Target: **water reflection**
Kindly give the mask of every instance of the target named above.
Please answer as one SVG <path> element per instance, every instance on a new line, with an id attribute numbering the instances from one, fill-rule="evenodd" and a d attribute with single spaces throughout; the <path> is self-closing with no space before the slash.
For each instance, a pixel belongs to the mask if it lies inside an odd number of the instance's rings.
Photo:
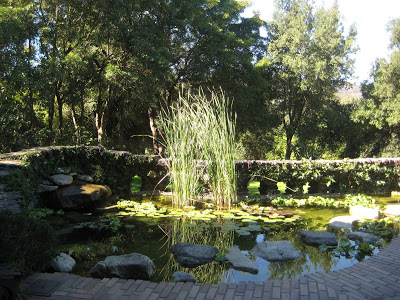
<path id="1" fill-rule="evenodd" d="M 219 223 L 211 223 L 192 220 L 188 218 L 181 218 L 183 219 L 178 219 L 167 225 L 165 225 L 161 228 L 165 235 L 163 239 L 165 242 L 165 254 L 168 258 L 167 262 L 161 270 L 160 275 L 163 281 L 170 281 L 174 272 L 183 271 L 194 275 L 199 283 L 220 283 L 220 275 L 229 267 L 224 264 L 218 264 L 215 262 L 189 269 L 179 266 L 173 255 L 169 251 L 170 247 L 175 244 L 182 242 L 190 243 L 200 245 L 207 245 L 216 247 L 223 253 L 234 244 L 234 232 L 221 232 L 218 227 Z"/>

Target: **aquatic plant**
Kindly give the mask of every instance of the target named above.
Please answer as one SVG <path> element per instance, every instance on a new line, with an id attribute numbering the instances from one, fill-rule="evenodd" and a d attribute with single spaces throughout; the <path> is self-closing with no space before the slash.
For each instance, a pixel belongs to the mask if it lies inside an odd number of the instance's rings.
<path id="1" fill-rule="evenodd" d="M 278 206 L 292 206 L 296 207 L 303 206 L 329 207 L 338 208 L 347 208 L 357 205 L 367 207 L 375 207 L 375 201 L 372 197 L 364 195 L 346 195 L 343 201 L 331 198 L 327 198 L 319 196 L 310 196 L 307 198 L 299 199 L 278 197 L 272 200 L 271 203 Z"/>
<path id="2" fill-rule="evenodd" d="M 236 181 L 235 152 L 235 120 L 231 115 L 229 102 L 221 91 L 221 93 L 211 92 L 210 99 L 201 91 L 196 95 L 188 93 L 184 98 L 181 94 L 176 104 L 163 111 L 159 118 L 161 133 L 168 157 L 165 161 L 169 174 L 173 205 L 181 207 L 192 204 L 197 200 L 199 192 L 199 183 L 204 183 L 208 185 L 211 191 L 215 204 L 219 206 L 229 206 L 236 201 Z"/>

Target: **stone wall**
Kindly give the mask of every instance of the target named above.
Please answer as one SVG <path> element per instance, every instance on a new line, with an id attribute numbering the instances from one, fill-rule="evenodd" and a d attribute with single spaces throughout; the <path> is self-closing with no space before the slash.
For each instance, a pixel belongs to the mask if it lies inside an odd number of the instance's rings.
<path id="1" fill-rule="evenodd" d="M 327 160 L 291 160 L 277 161 L 245 160 L 236 162 L 238 177 L 238 193 L 247 193 L 247 185 L 252 178 L 260 181 L 260 190 L 261 194 L 277 193 L 277 182 L 282 181 L 290 188 L 289 193 L 300 191 L 305 184 L 309 184 L 309 193 L 323 193 L 327 192 L 336 193 L 362 192 L 375 193 L 388 192 L 399 189 L 399 176 L 400 158 L 367 158 L 363 159 Z M 107 150 L 102 147 L 71 146 L 67 147 L 44 147 L 28 149 L 13 153 L 1 154 L 0 159 L 22 159 L 28 167 L 39 172 L 45 173 L 56 167 L 69 167 L 73 169 L 79 169 L 85 173 L 99 178 L 103 184 L 107 184 L 115 191 L 128 192 L 132 176 L 139 175 L 142 179 L 142 189 L 146 191 L 159 190 L 164 190 L 167 183 L 165 179 L 167 173 L 164 160 L 156 156 L 135 155 L 125 151 Z"/>

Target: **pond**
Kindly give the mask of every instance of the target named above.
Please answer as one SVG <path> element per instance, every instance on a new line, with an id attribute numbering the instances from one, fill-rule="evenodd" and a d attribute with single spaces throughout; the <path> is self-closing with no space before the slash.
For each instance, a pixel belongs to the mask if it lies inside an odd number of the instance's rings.
<path id="1" fill-rule="evenodd" d="M 334 251 L 324 252 L 303 243 L 298 236 L 300 230 L 325 230 L 325 226 L 333 216 L 348 215 L 348 210 L 337 208 L 333 209 L 323 208 L 300 208 L 247 206 L 230 210 L 194 209 L 173 209 L 165 203 L 165 198 L 161 197 L 160 201 L 122 201 L 119 206 L 112 205 L 100 210 L 85 213 L 69 212 L 61 216 L 48 216 L 48 221 L 57 229 L 60 236 L 63 251 L 70 254 L 78 262 L 72 273 L 89 277 L 89 270 L 99 261 L 104 260 L 106 256 L 133 253 L 139 253 L 148 256 L 157 266 L 154 282 L 173 281 L 172 274 L 177 271 L 184 271 L 193 274 L 199 283 L 236 283 L 240 281 L 259 281 L 295 278 L 308 273 L 337 270 L 357 263 L 361 258 L 351 253 L 347 256 Z M 214 262 L 191 269 L 181 268 L 169 250 L 170 247 L 179 242 L 187 242 L 195 244 L 204 244 L 217 247 L 221 253 Z M 271 262 L 252 256 L 249 251 L 259 242 L 289 240 L 296 249 L 300 250 L 302 254 L 300 258 L 289 262 Z M 259 270 L 258 274 L 252 274 L 235 270 L 223 260 L 226 249 L 236 246 L 255 263 Z M 390 203 L 399 199 L 384 198 L 380 200 Z M 380 251 L 376 247 L 372 253 Z"/>

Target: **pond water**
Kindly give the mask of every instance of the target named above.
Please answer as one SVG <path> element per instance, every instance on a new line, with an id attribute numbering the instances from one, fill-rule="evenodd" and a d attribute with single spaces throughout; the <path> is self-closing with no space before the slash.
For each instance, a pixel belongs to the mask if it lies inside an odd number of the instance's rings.
<path id="1" fill-rule="evenodd" d="M 99 261 L 110 255 L 120 255 L 134 252 L 146 255 L 155 263 L 157 270 L 153 282 L 173 281 L 172 274 L 177 271 L 184 271 L 193 274 L 199 283 L 232 283 L 242 281 L 264 281 L 268 279 L 279 279 L 294 278 L 309 273 L 335 270 L 351 266 L 359 261 L 355 256 L 337 256 L 332 252 L 323 252 L 314 247 L 308 246 L 301 242 L 298 236 L 299 230 L 323 230 L 330 219 L 336 216 L 349 214 L 347 209 L 305 208 L 297 209 L 281 207 L 250 207 L 228 211 L 220 210 L 214 211 L 210 209 L 196 210 L 191 208 L 184 210 L 175 210 L 161 202 L 133 202 L 126 202 L 121 208 L 114 205 L 98 211 L 84 213 L 70 212 L 60 216 L 49 216 L 48 219 L 59 232 L 63 251 L 70 254 L 78 262 L 72 273 L 88 276 L 89 270 Z M 252 274 L 232 269 L 229 264 L 216 261 L 190 270 L 180 267 L 168 249 L 177 242 L 185 242 L 215 246 L 224 254 L 227 248 L 237 247 L 254 261 L 260 270 L 258 274 Z M 259 242 L 289 240 L 295 248 L 301 251 L 302 255 L 299 259 L 288 262 L 269 262 L 261 258 L 253 257 L 249 251 Z M 399 199 L 383 199 L 388 204 Z M 374 253 L 379 252 L 376 247 Z"/>

